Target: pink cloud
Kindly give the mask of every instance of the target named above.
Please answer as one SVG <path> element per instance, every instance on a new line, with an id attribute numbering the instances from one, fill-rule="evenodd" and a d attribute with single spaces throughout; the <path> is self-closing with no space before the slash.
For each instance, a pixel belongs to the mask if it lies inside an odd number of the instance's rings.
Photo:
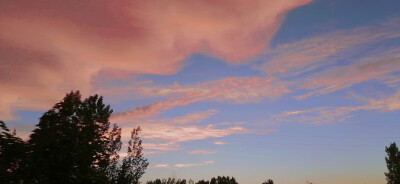
<path id="1" fill-rule="evenodd" d="M 185 142 L 200 140 L 211 138 L 224 137 L 235 134 L 243 134 L 250 133 L 253 131 L 237 125 L 224 128 L 215 128 L 214 124 L 204 125 L 192 125 L 192 124 L 201 122 L 210 116 L 215 114 L 216 110 L 208 110 L 208 111 L 192 113 L 173 118 L 155 119 L 147 119 L 143 120 L 139 123 L 142 129 L 141 137 L 146 140 L 143 144 L 143 146 L 146 151 L 153 150 L 163 151 L 161 152 L 180 150 L 180 143 Z M 130 136 L 130 132 L 132 129 L 131 124 L 120 124 L 123 126 L 122 131 L 122 140 L 128 140 Z"/>
<path id="2" fill-rule="evenodd" d="M 169 125 L 155 123 L 153 124 L 144 124 L 141 126 L 143 130 L 142 137 L 146 139 L 157 140 L 169 141 L 174 142 L 184 142 L 188 141 L 201 140 L 211 138 L 223 137 L 234 134 L 241 134 L 250 133 L 251 131 L 243 127 L 237 126 L 220 129 L 213 128 L 212 126 L 199 126 L 187 125 L 183 126 Z M 123 135 L 129 135 L 128 132 L 123 131 Z"/>
<path id="3" fill-rule="evenodd" d="M 256 132 L 255 134 L 259 135 L 263 135 L 267 133 L 268 132 L 272 132 L 277 130 L 274 129 L 265 129 L 261 132 Z"/>
<path id="4" fill-rule="evenodd" d="M 310 2 L 310 0 L 268 1 L 258 0 L 249 2 L 237 1 L 126 1 L 111 2 L 106 0 L 90 1 L 54 1 L 48 0 L 31 2 L 31 1 L 0 2 L 0 57 L 2 61 L 0 68 L 1 75 L 0 80 L 0 115 L 5 120 L 15 119 L 13 112 L 17 110 L 42 110 L 48 107 L 68 91 L 74 89 L 79 89 L 84 92 L 90 92 L 93 88 L 91 83 L 94 77 L 101 71 L 121 71 L 125 73 L 148 74 L 174 74 L 182 67 L 181 61 L 194 53 L 202 53 L 227 60 L 230 63 L 243 63 L 258 54 L 264 53 L 269 42 L 280 25 L 286 12 L 292 9 Z"/>
<path id="5" fill-rule="evenodd" d="M 150 105 L 138 108 L 134 110 L 115 114 L 112 118 L 115 121 L 129 121 L 137 119 L 147 118 L 161 113 L 162 111 L 170 109 L 174 107 L 186 105 L 200 101 L 209 100 L 234 102 L 235 103 L 257 102 L 265 98 L 269 98 L 278 97 L 289 92 L 289 89 L 286 88 L 286 83 L 275 80 L 272 78 L 265 78 L 253 77 L 249 78 L 245 77 L 237 78 L 226 78 L 218 80 L 201 83 L 193 85 L 182 86 L 176 83 L 170 86 L 152 87 L 140 87 L 132 90 L 144 95 L 157 97 L 162 96 L 169 98 L 169 100 L 155 103 Z"/>
<path id="6" fill-rule="evenodd" d="M 201 163 L 189 164 L 188 163 L 182 164 L 175 164 L 174 166 L 178 168 L 184 168 L 196 166 L 202 166 L 209 165 L 215 163 L 215 161 L 205 161 Z"/>
<path id="7" fill-rule="evenodd" d="M 223 145 L 228 144 L 226 142 L 218 141 L 213 143 L 216 145 Z"/>
<path id="8" fill-rule="evenodd" d="M 170 166 L 167 164 L 156 164 L 153 166 L 151 167 L 158 168 L 166 168 Z"/>
<path id="9" fill-rule="evenodd" d="M 390 87 L 397 88 L 399 88 L 400 86 L 400 78 L 398 76 L 392 75 L 383 75 L 378 78 L 379 81 L 385 84 Z"/>
<path id="10" fill-rule="evenodd" d="M 356 84 L 374 79 L 378 79 L 381 77 L 391 73 L 392 72 L 400 71 L 400 53 L 397 55 L 395 55 L 391 58 L 389 58 L 372 62 L 364 62 L 361 64 L 356 64 L 338 67 L 330 68 L 322 72 L 313 75 L 304 80 L 304 81 L 300 88 L 305 89 L 315 90 L 307 94 L 297 97 L 297 99 L 303 99 L 313 95 L 324 94 L 329 93 L 352 86 Z"/>
<path id="11" fill-rule="evenodd" d="M 169 142 L 156 143 L 152 142 L 145 142 L 143 143 L 143 147 L 145 150 L 146 151 L 152 150 L 165 151 L 174 151 L 179 150 L 181 149 L 179 144 L 177 142 L 173 142 L 169 141 Z M 123 133 L 123 138 L 124 140 L 128 140 L 127 135 L 126 137 L 126 132 Z"/>
<path id="12" fill-rule="evenodd" d="M 399 38 L 400 36 L 398 31 L 400 28 L 400 19 L 396 18 L 381 22 L 371 26 L 358 27 L 353 29 L 341 30 L 328 33 L 323 35 L 306 38 L 302 40 L 291 43 L 280 45 L 276 48 L 271 50 L 269 54 L 272 56 L 272 59 L 265 61 L 265 63 L 254 68 L 264 71 L 269 74 L 282 73 L 286 75 L 296 75 L 304 72 L 311 71 L 319 67 L 334 64 L 335 59 L 340 58 L 347 57 L 349 51 L 352 52 L 361 45 L 366 45 L 389 39 Z M 333 59 L 329 59 L 329 57 L 334 57 Z"/>
<path id="13" fill-rule="evenodd" d="M 215 154 L 216 152 L 215 151 L 211 151 L 199 150 L 195 150 L 191 151 L 188 151 L 189 154 L 200 154 L 204 155 Z"/>
<path id="14" fill-rule="evenodd" d="M 390 97 L 386 98 L 376 99 L 366 99 L 367 103 L 366 105 L 358 106 L 329 107 L 319 107 L 306 110 L 298 111 L 287 111 L 277 114 L 271 116 L 271 121 L 278 122 L 300 122 L 318 124 L 324 124 L 342 122 L 349 118 L 353 117 L 352 113 L 356 111 L 365 110 L 363 111 L 373 110 L 377 110 L 382 112 L 395 111 L 400 110 L 400 89 L 395 94 Z"/>
<path id="15" fill-rule="evenodd" d="M 177 82 L 169 86 L 147 87 L 141 87 L 136 90 L 143 95 L 154 96 L 165 96 L 173 99 L 176 98 L 200 98 L 205 100 L 210 99 L 221 101 L 229 101 L 237 103 L 256 102 L 266 97 L 277 97 L 290 92 L 286 87 L 286 83 L 277 80 L 273 78 L 261 78 L 256 76 L 254 77 L 239 77 L 225 78 L 218 80 L 205 82 L 192 85 L 181 86 Z"/>
<path id="16" fill-rule="evenodd" d="M 212 109 L 210 110 L 209 110 L 201 112 L 190 113 L 185 115 L 172 118 L 151 119 L 147 119 L 143 121 L 146 123 L 158 123 L 163 124 L 182 125 L 192 123 L 197 123 L 201 122 L 205 119 L 209 118 L 209 117 L 214 115 L 219 111 Z M 129 123 L 135 122 L 132 120 L 129 120 L 125 121 L 113 121 L 118 123 L 120 124 Z M 111 119 L 114 120 L 115 118 Z"/>

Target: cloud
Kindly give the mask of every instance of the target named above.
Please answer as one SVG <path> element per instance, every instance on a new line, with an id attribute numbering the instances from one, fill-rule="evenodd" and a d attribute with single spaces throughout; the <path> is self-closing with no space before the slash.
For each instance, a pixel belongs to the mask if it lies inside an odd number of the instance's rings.
<path id="1" fill-rule="evenodd" d="M 213 143 L 216 145 L 223 145 L 228 144 L 226 142 L 218 141 Z"/>
<path id="2" fill-rule="evenodd" d="M 202 166 L 209 165 L 215 163 L 215 161 L 205 161 L 201 163 L 188 164 L 190 163 L 178 164 L 174 164 L 174 167 L 180 168 L 184 168 L 198 166 Z M 168 168 L 169 166 L 169 164 L 156 164 L 153 166 L 150 167 L 157 168 Z"/>
<path id="3" fill-rule="evenodd" d="M 360 64 L 356 64 L 343 66 L 339 67 L 332 67 L 322 72 L 317 73 L 307 78 L 300 86 L 301 89 L 305 89 L 314 90 L 304 95 L 296 97 L 298 99 L 303 99 L 313 95 L 324 94 L 330 93 L 345 88 L 350 87 L 356 84 L 374 79 L 378 79 L 390 73 L 400 71 L 400 53 L 391 58 L 384 59 L 373 62 L 364 62 Z"/>
<path id="4" fill-rule="evenodd" d="M 215 115 L 218 111 L 213 109 L 202 112 L 200 112 L 190 113 L 185 115 L 172 118 L 151 119 L 149 119 L 143 120 L 147 123 L 151 123 L 170 124 L 176 125 L 180 124 L 197 123 L 201 122 L 205 119 L 209 118 L 210 116 Z M 110 119 L 115 123 L 122 124 L 135 122 L 136 119 L 141 119 L 149 117 L 154 114 L 150 113 L 146 115 L 148 116 L 133 117 L 135 118 L 130 119 L 126 117 L 123 118 L 118 116 L 114 116 Z"/>
<path id="5" fill-rule="evenodd" d="M 175 164 L 174 166 L 178 168 L 184 168 L 198 166 L 202 166 L 209 165 L 215 163 L 215 161 L 205 161 L 201 163 L 189 164 L 188 163 L 182 164 Z"/>
<path id="6" fill-rule="evenodd" d="M 116 2 L 101 0 L 94 2 L 73 0 L 69 2 L 45 0 L 36 2 L 24 1 L 0 2 L 0 76 L 0 97 L 0 116 L 5 120 L 15 119 L 14 110 L 43 110 L 49 107 L 67 92 L 73 89 L 79 89 L 83 92 L 90 92 L 93 88 L 92 79 L 103 71 L 122 71 L 118 73 L 153 74 L 173 74 L 180 70 L 183 60 L 194 53 L 202 53 L 215 57 L 224 59 L 230 63 L 242 63 L 247 61 L 255 55 L 264 53 L 269 42 L 279 27 L 286 12 L 292 9 L 310 2 L 310 0 L 267 1 L 259 0 L 247 2 L 237 0 L 228 2 L 224 1 L 129 1 L 125 0 Z"/>
<path id="7" fill-rule="evenodd" d="M 256 135 L 263 135 L 269 132 L 277 131 L 274 129 L 265 129 L 261 132 L 255 132 Z"/>
<path id="8" fill-rule="evenodd" d="M 166 168 L 170 166 L 167 164 L 156 164 L 153 166 L 151 167 L 158 168 Z"/>
<path id="9" fill-rule="evenodd" d="M 128 121 L 145 118 L 160 114 L 162 111 L 170 109 L 174 107 L 186 105 L 200 101 L 208 100 L 221 101 L 225 101 L 237 103 L 256 102 L 266 98 L 278 97 L 289 92 L 289 89 L 286 88 L 287 83 L 274 80 L 273 78 L 245 77 L 239 77 L 235 78 L 224 78 L 219 80 L 200 83 L 193 85 L 182 86 L 177 83 L 169 86 L 147 87 L 139 87 L 132 90 L 140 94 L 155 97 L 166 97 L 170 100 L 159 102 L 138 108 L 134 110 L 115 114 L 112 118 L 115 121 Z"/>
<path id="10" fill-rule="evenodd" d="M 377 110 L 383 112 L 393 111 L 400 110 L 400 90 L 390 97 L 386 98 L 378 99 L 369 99 L 365 101 L 369 102 L 366 105 L 358 106 L 329 107 L 319 107 L 306 110 L 298 111 L 287 111 L 277 114 L 271 116 L 271 121 L 278 122 L 300 122 L 318 124 L 326 124 L 331 123 L 342 122 L 351 117 L 353 117 L 352 113 L 356 111 L 365 110 L 365 111 L 372 110 Z"/>
<path id="11" fill-rule="evenodd" d="M 400 78 L 398 76 L 394 75 L 384 75 L 379 77 L 378 76 L 377 80 L 385 84 L 390 87 L 397 88 L 399 88 L 400 86 Z"/>
<path id="12" fill-rule="evenodd" d="M 173 118 L 149 119 L 142 120 L 140 124 L 142 131 L 140 136 L 145 140 L 142 147 L 147 151 L 152 150 L 163 151 L 161 152 L 180 150 L 180 143 L 185 142 L 200 140 L 211 138 L 224 137 L 235 134 L 243 134 L 250 133 L 253 131 L 238 125 L 236 125 L 224 128 L 215 128 L 214 124 L 202 125 L 193 125 L 201 122 L 217 112 L 216 110 L 207 110 L 207 111 L 191 113 Z M 130 137 L 130 132 L 134 126 L 132 126 L 133 121 L 128 124 L 121 124 L 122 128 L 122 139 L 127 141 Z"/>
<path id="13" fill-rule="evenodd" d="M 201 140 L 211 138 L 223 137 L 234 134 L 241 134 L 250 133 L 251 131 L 243 127 L 237 126 L 220 129 L 213 128 L 212 126 L 200 126 L 188 125 L 182 126 L 172 125 L 168 125 L 153 123 L 155 124 L 142 124 L 141 126 L 143 130 L 142 133 L 142 137 L 146 139 L 155 140 L 160 140 L 174 142 L 184 142 L 188 141 Z M 122 130 L 124 135 L 128 136 L 130 129 L 125 127 L 126 131 Z"/>
<path id="14" fill-rule="evenodd" d="M 214 154 L 217 152 L 213 151 L 199 150 L 194 150 L 192 151 L 188 151 L 189 154 L 200 154 L 205 155 Z"/>
<path id="15" fill-rule="evenodd" d="M 172 151 L 179 150 L 181 149 L 179 144 L 176 142 L 164 142 L 160 143 L 148 142 L 147 141 L 143 143 L 143 147 L 146 151 L 150 150 L 167 151 Z M 123 137 L 124 140 L 128 140 L 126 133 L 122 133 Z"/>
<path id="16" fill-rule="evenodd" d="M 205 100 L 210 99 L 218 101 L 224 101 L 240 103 L 256 102 L 266 97 L 277 97 L 290 92 L 286 87 L 286 83 L 277 80 L 273 78 L 264 78 L 253 76 L 255 77 L 234 77 L 200 83 L 193 85 L 180 86 L 177 82 L 169 86 L 147 87 L 141 87 L 137 89 L 138 93 L 145 95 L 158 97 L 161 96 L 172 98 L 192 99 L 197 98 Z"/>
<path id="17" fill-rule="evenodd" d="M 266 60 L 261 66 L 254 67 L 269 74 L 281 73 L 291 76 L 306 72 L 311 71 L 320 67 L 335 64 L 334 61 L 343 58 L 350 58 L 350 54 L 359 53 L 366 46 L 382 41 L 392 39 L 399 38 L 400 34 L 398 31 L 400 28 L 400 18 L 395 18 L 387 21 L 377 23 L 373 25 L 344 30 L 340 30 L 317 36 L 306 38 L 302 40 L 291 43 L 279 45 L 277 48 L 271 50 L 268 55 L 271 59 Z"/>

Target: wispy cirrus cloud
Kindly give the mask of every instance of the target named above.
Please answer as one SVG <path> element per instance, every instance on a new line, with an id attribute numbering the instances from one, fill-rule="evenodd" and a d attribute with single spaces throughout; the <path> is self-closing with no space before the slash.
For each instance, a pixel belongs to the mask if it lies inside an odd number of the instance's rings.
<path id="1" fill-rule="evenodd" d="M 221 129 L 214 128 L 211 126 L 197 126 L 191 125 L 179 126 L 173 125 L 151 124 L 145 125 L 144 123 L 142 126 L 143 128 L 142 137 L 147 139 L 158 140 L 174 141 L 179 142 L 184 142 L 188 141 L 201 140 L 208 138 L 214 138 L 223 137 L 234 134 L 239 134 L 250 133 L 251 131 L 243 127 L 239 126 L 230 127 Z"/>
<path id="2" fill-rule="evenodd" d="M 318 124 L 324 124 L 331 123 L 342 122 L 351 117 L 353 117 L 352 113 L 357 111 L 364 110 L 364 111 L 371 110 L 376 110 L 384 112 L 400 110 L 400 90 L 390 97 L 386 98 L 376 99 L 367 99 L 367 105 L 355 106 L 331 107 L 319 107 L 305 110 L 293 111 L 287 111 L 277 114 L 271 116 L 271 121 L 278 122 L 300 122 Z"/>
<path id="3" fill-rule="evenodd" d="M 215 161 L 205 161 L 201 163 L 184 163 L 174 164 L 173 167 L 180 168 L 185 168 L 198 166 L 202 166 L 209 165 L 215 163 Z M 156 164 L 150 167 L 157 168 L 168 168 L 171 166 L 168 164 Z"/>
<path id="4" fill-rule="evenodd" d="M 167 118 L 147 119 L 143 121 L 147 124 L 152 123 L 164 124 L 177 125 L 183 125 L 191 123 L 199 123 L 208 118 L 216 114 L 217 114 L 218 111 L 213 109 L 205 111 L 190 113 L 182 116 L 178 116 L 173 118 Z M 125 122 L 119 122 L 119 124 L 127 123 L 131 123 L 134 121 L 129 121 Z"/>
<path id="5" fill-rule="evenodd" d="M 238 125 L 231 126 L 224 128 L 216 128 L 214 124 L 202 125 L 193 125 L 201 122 L 218 112 L 214 110 L 207 110 L 209 111 L 191 113 L 173 118 L 151 119 L 142 120 L 140 123 L 142 130 L 141 137 L 147 141 L 143 144 L 144 150 L 156 150 L 162 152 L 180 150 L 180 143 L 185 142 L 198 140 L 202 140 L 210 138 L 220 138 L 235 134 L 243 134 L 250 133 L 253 131 Z M 133 127 L 131 127 L 134 122 L 130 122 L 130 124 L 121 124 L 122 128 L 122 140 L 128 140 L 130 136 L 130 132 Z"/>
<path id="6" fill-rule="evenodd" d="M 295 97 L 298 99 L 303 99 L 313 95 L 325 94 L 353 86 L 354 85 L 363 82 L 375 79 L 379 80 L 381 78 L 391 73 L 400 71 L 400 50 L 396 49 L 399 53 L 390 58 L 380 60 L 372 62 L 364 62 L 357 64 L 343 66 L 337 67 L 332 67 L 322 72 L 316 73 L 305 79 L 303 83 L 299 86 L 301 89 L 305 89 L 314 90 L 306 94 Z M 391 82 L 393 83 L 397 82 L 392 80 Z M 386 82 L 390 82 L 390 80 L 386 80 Z"/>
<path id="7" fill-rule="evenodd" d="M 306 38 L 302 40 L 291 43 L 279 45 L 274 49 L 269 52 L 270 59 L 266 61 L 260 66 L 254 67 L 265 72 L 270 75 L 280 73 L 293 76 L 301 73 L 311 71 L 320 67 L 335 64 L 336 59 L 351 58 L 349 53 L 359 53 L 363 47 L 377 43 L 385 40 L 399 38 L 400 34 L 398 31 L 400 28 L 400 18 L 395 18 L 381 22 L 371 25 L 344 30 L 340 30 L 317 36 Z M 385 51 L 385 48 L 381 51 Z"/>
<path id="8" fill-rule="evenodd" d="M 150 167 L 159 168 L 166 168 L 170 166 L 167 164 L 156 164 L 153 166 Z"/>
<path id="9" fill-rule="evenodd" d="M 269 132 L 272 132 L 277 130 L 275 129 L 265 129 L 260 132 L 256 132 L 255 134 L 259 135 L 263 135 Z"/>
<path id="10" fill-rule="evenodd" d="M 215 145 L 223 145 L 228 144 L 226 142 L 218 141 L 214 142 Z"/>
<path id="11" fill-rule="evenodd" d="M 298 99 L 304 99 L 314 95 L 326 94 L 347 88 L 359 83 L 374 80 L 385 83 L 391 86 L 397 85 L 396 80 L 388 78 L 392 73 L 400 71 L 400 50 L 395 46 L 391 45 L 375 46 L 385 41 L 396 39 L 400 38 L 400 18 L 394 18 L 361 27 L 339 30 L 325 34 L 306 38 L 296 42 L 279 45 L 268 54 L 269 59 L 260 66 L 254 67 L 267 73 L 267 74 L 282 78 L 298 76 L 298 74 L 305 74 L 293 80 L 293 88 L 311 90 L 306 94 L 295 97 Z"/>
<path id="12" fill-rule="evenodd" d="M 214 154 L 217 152 L 213 151 L 199 150 L 192 150 L 194 151 L 189 151 L 186 153 L 193 154 L 200 154 L 205 155 Z"/>
<path id="13" fill-rule="evenodd" d="M 215 163 L 215 161 L 205 161 L 201 163 L 189 163 L 175 164 L 174 167 L 180 168 L 184 168 L 198 166 L 202 166 L 209 165 Z"/>
<path id="14" fill-rule="evenodd" d="M 266 98 L 273 98 L 278 97 L 291 91 L 286 87 L 287 83 L 278 81 L 272 78 L 248 77 L 238 77 L 236 78 L 224 78 L 219 80 L 200 83 L 193 85 L 182 86 L 176 83 L 174 85 L 166 86 L 146 87 L 132 88 L 126 89 L 137 92 L 144 95 L 155 97 L 166 97 L 170 100 L 159 102 L 138 108 L 134 110 L 115 114 L 112 118 L 115 121 L 129 121 L 129 120 L 146 118 L 160 114 L 162 111 L 170 109 L 174 107 L 186 105 L 200 101 L 210 100 L 221 101 L 225 101 L 237 103 L 256 102 Z"/>
<path id="15" fill-rule="evenodd" d="M 110 2 L 106 0 L 100 0 L 95 2 L 74 0 L 69 2 L 45 0 L 37 2 L 22 1 L 0 2 L 0 116 L 5 120 L 17 119 L 13 112 L 20 110 L 43 110 L 49 107 L 67 92 L 76 89 L 90 93 L 93 88 L 92 80 L 103 71 L 117 71 L 118 76 L 111 73 L 111 77 L 120 77 L 119 73 L 150 74 L 173 74 L 180 70 L 182 61 L 193 53 L 202 53 L 225 60 L 229 63 L 242 63 L 247 61 L 255 55 L 264 53 L 270 40 L 279 27 L 285 14 L 292 9 L 310 2 L 312 0 L 293 0 L 276 2 L 259 0 L 250 2 L 236 1 L 198 1 L 194 2 L 184 1 L 126 1 Z"/>

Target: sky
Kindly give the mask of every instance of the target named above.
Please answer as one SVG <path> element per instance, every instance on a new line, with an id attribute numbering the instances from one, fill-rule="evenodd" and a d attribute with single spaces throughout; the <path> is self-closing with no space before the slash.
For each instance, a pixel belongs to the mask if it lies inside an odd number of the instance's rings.
<path id="1" fill-rule="evenodd" d="M 47 0 L 29 1 L 16 0 L 12 1 L 0 0 L 0 117 L 23 138 L 28 137 L 41 115 L 59 101 L 71 90 L 80 90 L 84 97 L 98 93 L 104 97 L 105 103 L 110 104 L 114 112 L 110 120 L 123 128 L 123 141 L 129 139 L 129 131 L 140 125 L 145 156 L 151 163 L 141 181 L 171 177 L 197 180 L 220 176 L 234 176 L 239 183 L 256 184 L 271 179 L 280 184 L 304 183 L 308 180 L 314 183 L 332 184 L 337 183 L 370 184 L 385 183 L 385 147 L 400 138 L 400 0 L 307 0 L 197 1 L 191 0 L 149 1 L 125 0 L 118 1 L 98 0 L 82 1 L 78 0 L 62 1 Z"/>

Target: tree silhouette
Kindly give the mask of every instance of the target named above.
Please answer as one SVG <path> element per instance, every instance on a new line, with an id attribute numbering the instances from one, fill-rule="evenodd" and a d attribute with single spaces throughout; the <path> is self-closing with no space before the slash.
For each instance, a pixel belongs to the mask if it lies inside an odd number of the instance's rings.
<path id="1" fill-rule="evenodd" d="M 228 175 L 227 177 L 225 176 L 218 176 L 217 178 L 213 177 L 212 179 L 211 177 L 211 181 L 207 181 L 203 180 L 198 181 L 196 184 L 238 184 L 233 176 L 231 179 Z"/>
<path id="2" fill-rule="evenodd" d="M 400 153 L 398 148 L 396 145 L 396 143 L 392 143 L 389 147 L 385 147 L 385 150 L 387 154 L 387 157 L 385 157 L 387 167 L 389 172 L 385 173 L 387 184 L 399 184 L 400 182 Z"/>
<path id="3" fill-rule="evenodd" d="M 217 180 L 213 177 L 210 182 L 210 184 L 217 184 Z"/>
<path id="4" fill-rule="evenodd" d="M 15 130 L 11 133 L 6 124 L 2 121 L 0 121 L 0 183 L 18 183 L 26 174 L 26 163 L 27 165 L 26 155 L 28 152 L 27 145 L 23 140 L 16 136 L 16 132 Z"/>
<path id="5" fill-rule="evenodd" d="M 198 180 L 200 181 L 196 182 L 196 184 L 210 184 L 210 182 L 208 181 L 202 180 Z"/>
<path id="6" fill-rule="evenodd" d="M 263 184 L 274 184 L 273 180 L 269 179 L 268 180 L 262 183 Z"/>
<path id="7" fill-rule="evenodd" d="M 135 183 L 133 184 L 139 183 L 140 176 L 141 177 L 144 173 L 144 172 L 148 165 L 147 159 L 143 158 L 142 145 L 141 147 L 142 142 L 139 138 L 139 134 L 141 130 L 140 127 L 136 127 L 138 128 L 132 130 L 131 135 L 131 139 L 128 144 L 129 144 L 127 153 L 127 157 L 123 158 L 122 164 L 120 168 L 118 180 L 118 184 L 128 184 Z"/>
<path id="8" fill-rule="evenodd" d="M 31 173 L 28 180 L 40 183 L 121 183 L 136 184 L 144 172 L 148 165 L 147 160 L 143 158 L 141 143 L 138 136 L 140 128 L 132 130 L 132 138 L 129 142 L 128 156 L 119 164 L 119 157 L 118 153 L 121 148 L 121 128 L 114 124 L 111 129 L 109 120 L 112 111 L 109 105 L 106 106 L 103 102 L 103 98 L 97 95 L 91 96 L 82 101 L 79 91 L 75 91 L 66 95 L 62 101 L 54 105 L 52 109 L 43 114 L 36 128 L 30 137 L 29 143 L 32 150 L 30 166 Z"/>
<path id="9" fill-rule="evenodd" d="M 186 184 L 186 180 L 184 179 L 177 179 L 173 178 L 170 178 L 166 179 L 157 179 L 153 181 L 147 181 L 146 184 Z M 190 182 L 194 182 L 191 180 L 189 182 L 189 184 L 191 184 Z"/>

